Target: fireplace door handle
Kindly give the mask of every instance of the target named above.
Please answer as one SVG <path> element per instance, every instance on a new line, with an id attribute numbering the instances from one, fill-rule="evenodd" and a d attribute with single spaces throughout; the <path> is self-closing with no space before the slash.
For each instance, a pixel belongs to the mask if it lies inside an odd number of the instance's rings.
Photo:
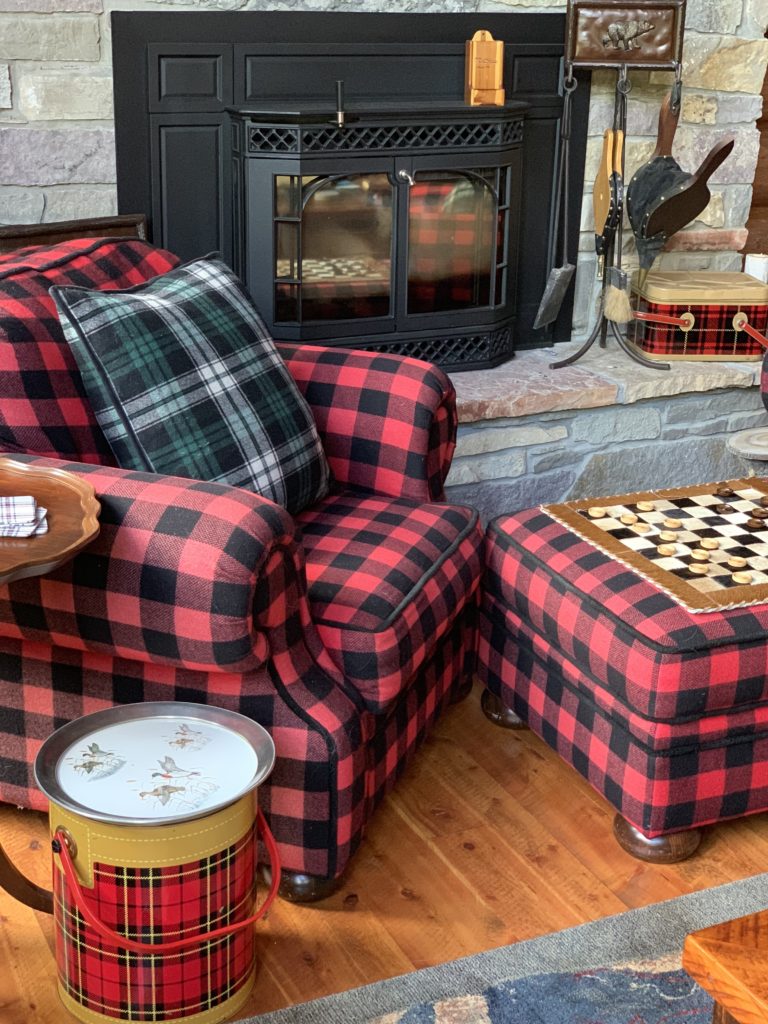
<path id="1" fill-rule="evenodd" d="M 401 169 L 397 172 L 397 176 L 400 181 L 406 182 L 410 188 L 415 185 L 415 180 L 412 176 L 406 169 Z"/>

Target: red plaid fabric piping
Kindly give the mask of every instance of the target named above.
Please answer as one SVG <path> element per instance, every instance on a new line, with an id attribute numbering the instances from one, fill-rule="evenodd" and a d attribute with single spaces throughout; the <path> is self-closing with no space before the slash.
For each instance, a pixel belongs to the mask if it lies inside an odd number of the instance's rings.
<path id="1" fill-rule="evenodd" d="M 228 1001 L 250 981 L 255 965 L 255 932 L 250 926 L 233 935 L 170 954 L 135 955 L 106 944 L 80 915 L 61 870 L 54 870 L 54 923 L 58 931 L 57 962 L 59 981 L 65 993 L 86 1010 L 112 1018 L 145 1021 L 175 1020 L 211 1009 Z M 214 929 L 249 917 L 256 897 L 256 845 L 254 831 L 250 830 L 238 843 L 198 861 L 166 867 L 134 868 L 95 863 L 93 889 L 88 893 L 97 916 L 111 929 L 141 942 L 158 943 Z"/>
<path id="2" fill-rule="evenodd" d="M 765 350 L 758 342 L 750 338 L 742 331 L 735 331 L 733 320 L 737 312 L 743 312 L 752 327 L 764 334 L 768 328 L 768 305 L 692 305 L 684 303 L 656 303 L 640 298 L 638 311 L 678 317 L 690 310 L 695 319 L 694 327 L 686 333 L 676 326 L 635 320 L 629 329 L 629 338 L 647 353 L 662 356 L 675 355 L 692 359 L 702 356 L 716 356 L 724 359 L 738 357 L 760 358 Z"/>

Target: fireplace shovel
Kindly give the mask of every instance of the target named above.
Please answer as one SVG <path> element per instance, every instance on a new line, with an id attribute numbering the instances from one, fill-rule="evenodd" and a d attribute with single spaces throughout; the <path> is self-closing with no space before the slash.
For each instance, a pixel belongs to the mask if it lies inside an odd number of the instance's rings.
<path id="1" fill-rule="evenodd" d="M 569 146 L 571 126 L 571 95 L 577 84 L 575 78 L 571 77 L 564 81 L 564 100 L 560 128 L 560 148 L 552 242 L 553 254 L 557 246 L 559 229 L 561 228 L 561 266 L 551 266 L 548 278 L 533 325 L 534 330 L 546 326 L 556 320 L 575 271 L 575 265 L 568 262 L 568 251 L 569 161 Z"/>

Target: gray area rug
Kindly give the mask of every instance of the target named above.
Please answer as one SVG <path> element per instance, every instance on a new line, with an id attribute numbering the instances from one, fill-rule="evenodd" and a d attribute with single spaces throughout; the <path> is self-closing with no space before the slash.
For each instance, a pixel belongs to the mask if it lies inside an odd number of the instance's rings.
<path id="1" fill-rule="evenodd" d="M 768 908 L 768 877 L 767 873 L 527 941 L 500 948 L 288 1008 L 245 1019 L 252 1024 L 365 1024 L 385 1018 L 379 1024 L 438 1024 L 443 1020 L 452 1024 L 569 1024 L 562 1005 L 576 1006 L 581 1001 L 586 1011 L 596 990 L 613 984 L 615 990 L 644 989 L 648 1002 L 664 1000 L 668 1012 L 678 999 L 681 1018 L 692 1024 L 711 1019 L 711 1002 L 678 971 L 684 936 L 697 929 Z M 639 1019 L 625 1014 L 612 996 L 608 1001 L 615 1015 L 604 1017 L 606 1024 Z M 578 992 L 572 983 L 580 971 L 589 975 L 579 979 Z M 593 1016 L 575 1016 L 571 1020 L 601 1020 Z M 654 1021 L 651 1009 L 639 1021 Z M 643 971 L 643 963 L 655 961 L 653 969 Z M 443 1008 L 431 1004 L 456 1000 Z M 630 1001 L 637 1010 L 637 994 Z"/>

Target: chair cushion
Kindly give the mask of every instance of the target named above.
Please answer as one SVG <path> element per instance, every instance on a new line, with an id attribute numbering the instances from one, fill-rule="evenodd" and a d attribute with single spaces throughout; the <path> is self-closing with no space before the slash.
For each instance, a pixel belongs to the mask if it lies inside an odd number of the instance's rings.
<path id="1" fill-rule="evenodd" d="M 715 612 L 691 613 L 671 597 L 535 508 L 497 519 L 488 527 L 486 592 L 578 668 L 595 699 L 606 707 L 620 703 L 633 714 L 658 722 L 683 722 L 692 718 L 754 707 L 768 701 L 768 604 Z"/>
<path id="2" fill-rule="evenodd" d="M 371 710 L 382 711 L 397 697 L 473 597 L 481 577 L 482 535 L 475 509 L 438 503 L 418 504 L 413 502 L 345 493 L 331 496 L 298 517 L 306 556 L 309 598 L 314 622 L 329 654 L 345 677 L 352 682 Z"/>
<path id="3" fill-rule="evenodd" d="M 72 354 L 64 338 L 55 305 L 48 292 L 52 285 L 73 285 L 103 289 L 126 288 L 141 283 L 178 265 L 177 257 L 140 239 L 82 238 L 51 246 L 35 246 L 0 255 L 0 448 L 9 452 L 29 453 L 84 462 L 114 465 L 115 459 L 93 414 Z"/>
<path id="4" fill-rule="evenodd" d="M 196 259 L 139 287 L 107 292 L 72 287 L 52 289 L 67 340 L 71 345 L 96 416 L 121 468 L 190 477 L 249 489 L 296 513 L 328 492 L 329 470 L 311 413 L 241 283 L 219 258 Z"/>

